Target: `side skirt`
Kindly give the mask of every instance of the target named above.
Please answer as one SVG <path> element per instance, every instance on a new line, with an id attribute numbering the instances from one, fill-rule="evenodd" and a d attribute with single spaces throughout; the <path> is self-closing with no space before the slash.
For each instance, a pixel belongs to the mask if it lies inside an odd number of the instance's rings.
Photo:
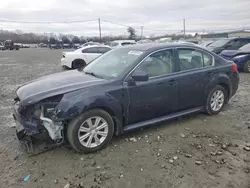
<path id="1" fill-rule="evenodd" d="M 164 122 L 164 121 L 173 119 L 179 117 L 194 113 L 203 111 L 204 109 L 204 107 L 196 107 L 198 108 L 194 108 L 171 114 L 157 118 L 152 119 L 140 122 L 126 126 L 123 129 L 124 132 L 131 131 L 135 129 L 141 128 L 143 127 L 152 125 L 157 123 Z"/>

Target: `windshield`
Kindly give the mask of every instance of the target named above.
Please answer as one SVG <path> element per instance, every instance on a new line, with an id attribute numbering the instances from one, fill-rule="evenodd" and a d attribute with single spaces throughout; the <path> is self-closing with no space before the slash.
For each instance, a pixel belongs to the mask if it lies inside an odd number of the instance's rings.
<path id="1" fill-rule="evenodd" d="M 97 77 L 101 77 L 106 79 L 110 79 L 115 78 L 119 76 L 131 65 L 144 53 L 141 51 L 135 51 L 127 49 L 121 48 L 117 48 L 119 49 L 112 50 L 101 56 L 93 61 L 82 70 L 86 73 L 92 73 L 92 75 L 96 75 Z"/>
<path id="2" fill-rule="evenodd" d="M 238 49 L 241 50 L 245 50 L 245 51 L 249 50 L 250 52 L 250 43 L 249 43 L 245 45 Z"/>
<path id="3" fill-rule="evenodd" d="M 216 47 L 220 47 L 228 43 L 231 39 L 223 39 L 216 41 L 210 44 L 209 46 Z"/>

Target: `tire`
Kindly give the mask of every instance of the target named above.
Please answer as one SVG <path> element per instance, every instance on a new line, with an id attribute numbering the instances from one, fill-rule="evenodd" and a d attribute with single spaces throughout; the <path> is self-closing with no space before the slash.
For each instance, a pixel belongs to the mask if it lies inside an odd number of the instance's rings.
<path id="1" fill-rule="evenodd" d="M 250 73 L 250 61 L 248 61 L 247 63 L 246 61 L 244 68 L 244 72 L 249 73 Z"/>
<path id="2" fill-rule="evenodd" d="M 85 61 L 81 59 L 76 59 L 78 60 L 74 60 L 72 63 L 72 68 L 75 69 L 80 69 L 85 67 L 86 66 L 86 62 Z"/>
<path id="3" fill-rule="evenodd" d="M 226 89 L 222 86 L 220 85 L 216 85 L 209 93 L 207 97 L 205 109 L 205 112 L 210 115 L 215 115 L 221 112 L 227 100 L 228 96 Z M 223 96 L 223 100 L 218 98 L 217 100 L 218 102 L 215 101 L 214 101 L 215 99 L 218 93 L 219 93 L 219 97 L 221 95 Z M 213 104 L 213 100 L 214 102 Z M 216 106 L 217 105 L 219 106 Z M 216 108 L 217 107 L 219 108 Z"/>
<path id="4" fill-rule="evenodd" d="M 68 140 L 71 145 L 76 151 L 86 153 L 95 152 L 106 147 L 111 140 L 113 136 L 114 132 L 114 123 L 112 117 L 106 111 L 99 109 L 95 109 L 86 112 L 70 122 L 68 126 L 67 132 L 67 136 Z M 89 122 L 91 122 L 92 126 L 96 121 L 98 118 L 102 119 L 97 126 L 99 128 L 106 123 L 108 125 L 98 131 L 98 128 L 93 128 L 93 130 L 90 129 Z M 101 132 L 107 136 L 105 136 L 97 134 Z M 80 143 L 80 137 L 82 141 Z M 98 140 L 99 140 L 99 144 L 97 141 Z M 80 131 L 80 127 L 82 131 Z"/>

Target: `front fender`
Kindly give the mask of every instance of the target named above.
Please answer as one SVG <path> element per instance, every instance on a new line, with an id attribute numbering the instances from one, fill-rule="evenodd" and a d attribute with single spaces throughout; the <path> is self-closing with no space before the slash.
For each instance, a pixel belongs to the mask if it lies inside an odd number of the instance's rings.
<path id="1" fill-rule="evenodd" d="M 104 91 L 100 87 L 100 89 L 94 91 L 94 90 L 85 89 L 79 90 L 65 94 L 60 102 L 57 106 L 58 113 L 57 116 L 59 120 L 69 120 L 73 119 L 79 115 L 91 109 L 98 108 L 104 109 L 105 110 L 109 112 L 111 116 L 113 116 L 120 122 L 122 122 L 122 116 L 121 95 L 118 91 L 114 93 L 109 93 Z"/>

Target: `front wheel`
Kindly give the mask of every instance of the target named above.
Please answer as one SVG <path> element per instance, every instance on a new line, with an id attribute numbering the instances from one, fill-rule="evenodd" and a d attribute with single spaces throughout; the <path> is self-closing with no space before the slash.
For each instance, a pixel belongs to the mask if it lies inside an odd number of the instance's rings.
<path id="1" fill-rule="evenodd" d="M 68 127 L 67 132 L 67 136 L 70 143 L 75 150 L 86 153 L 93 152 L 97 151 L 105 147 L 111 140 L 113 136 L 114 130 L 114 123 L 111 116 L 106 111 L 99 109 L 94 109 L 96 110 L 91 110 L 77 117 L 75 120 L 71 121 Z"/>
<path id="2" fill-rule="evenodd" d="M 248 61 L 247 63 L 246 61 L 244 68 L 244 72 L 249 73 L 250 73 L 250 61 Z"/>
<path id="3" fill-rule="evenodd" d="M 210 115 L 215 115 L 221 112 L 227 100 L 226 100 L 228 96 L 227 97 L 227 93 L 225 89 L 225 88 L 220 85 L 216 85 L 209 93 L 207 99 L 205 109 L 206 113 Z"/>

